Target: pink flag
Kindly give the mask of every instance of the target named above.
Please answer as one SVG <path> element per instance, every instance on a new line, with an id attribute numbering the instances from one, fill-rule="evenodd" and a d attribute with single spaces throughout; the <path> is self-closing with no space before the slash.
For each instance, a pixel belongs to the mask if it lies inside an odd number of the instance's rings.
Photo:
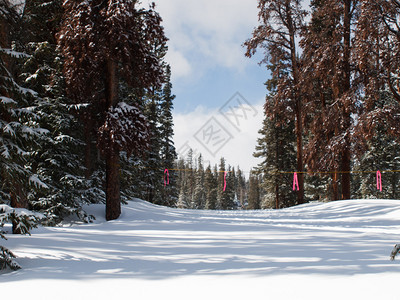
<path id="1" fill-rule="evenodd" d="M 297 172 L 294 172 L 293 185 L 293 191 L 294 191 L 296 190 L 296 186 L 297 186 L 297 191 L 299 191 L 299 187 L 298 180 Z"/>
<path id="2" fill-rule="evenodd" d="M 223 191 L 227 190 L 226 189 L 226 177 L 227 173 L 225 170 L 224 175 L 224 186 Z"/>
<path id="3" fill-rule="evenodd" d="M 377 189 L 380 191 L 382 191 L 382 176 L 380 171 L 378 170 L 376 174 L 377 184 Z"/>
<path id="4" fill-rule="evenodd" d="M 164 185 L 165 187 L 168 183 L 169 186 L 169 173 L 168 169 L 165 169 L 164 174 Z M 167 174 L 167 181 L 165 175 L 165 174 Z"/>

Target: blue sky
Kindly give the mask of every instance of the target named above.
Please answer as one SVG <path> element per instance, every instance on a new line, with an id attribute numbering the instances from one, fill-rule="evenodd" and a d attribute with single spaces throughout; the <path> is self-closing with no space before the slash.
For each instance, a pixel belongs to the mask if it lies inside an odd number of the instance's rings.
<path id="1" fill-rule="evenodd" d="M 202 153 L 206 160 L 213 164 L 219 161 L 220 156 L 225 157 L 230 165 L 235 166 L 239 165 L 247 171 L 258 163 L 252 156 L 263 117 L 262 107 L 265 97 L 266 90 L 263 84 L 269 77 L 266 67 L 257 65 L 261 56 L 250 59 L 244 56 L 245 50 L 242 45 L 245 40 L 251 37 L 252 30 L 258 23 L 257 12 L 257 0 L 155 0 L 157 10 L 164 20 L 163 24 L 168 38 L 169 51 L 166 58 L 172 69 L 173 93 L 177 96 L 174 103 L 175 145 L 178 150 L 188 145 L 197 153 Z M 204 133 L 200 132 L 206 124 L 214 124 L 215 131 L 220 130 L 230 137 L 222 147 L 210 151 L 210 147 L 200 140 Z M 240 100 L 232 101 L 231 117 L 237 120 L 241 117 L 239 126 L 233 126 L 233 121 L 219 111 L 238 91 L 245 101 Z M 246 110 L 240 107 L 241 103 L 249 107 L 247 112 L 259 112 L 246 115 Z M 184 151 L 180 151 L 181 156 L 185 155 Z M 206 123 L 212 118 L 212 123 Z"/>

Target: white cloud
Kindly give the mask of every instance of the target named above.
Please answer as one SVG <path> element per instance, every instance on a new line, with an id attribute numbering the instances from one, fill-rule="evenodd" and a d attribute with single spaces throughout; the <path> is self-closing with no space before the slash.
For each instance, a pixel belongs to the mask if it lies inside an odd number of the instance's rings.
<path id="1" fill-rule="evenodd" d="M 245 115 L 243 110 L 243 106 L 234 108 L 234 112 L 239 118 L 239 126 L 234 126 L 217 110 L 209 110 L 201 106 L 197 107 L 195 111 L 185 114 L 175 113 L 174 118 L 174 142 L 180 156 L 186 156 L 188 148 L 192 148 L 195 154 L 202 154 L 206 162 L 209 161 L 211 165 L 218 164 L 221 157 L 224 157 L 230 165 L 236 167 L 239 165 L 241 169 L 247 172 L 253 167 L 257 166 L 260 160 L 253 157 L 253 153 L 259 136 L 258 131 L 261 129 L 263 117 L 263 100 L 259 104 L 252 106 L 253 110 Z M 210 137 L 211 132 L 207 130 L 209 123 L 214 133 L 219 132 L 220 138 L 221 136 L 225 139 L 214 148 L 211 143 L 213 138 L 218 142 L 217 136 Z M 227 140 L 229 140 L 223 147 L 219 147 Z"/>
<path id="2" fill-rule="evenodd" d="M 169 41 L 170 50 L 174 51 L 179 54 L 179 60 L 188 62 L 183 67 L 183 71 L 177 66 L 177 77 L 191 75 L 200 76 L 206 73 L 209 69 L 217 67 L 227 67 L 239 72 L 243 70 L 251 61 L 244 57 L 245 50 L 241 46 L 246 39 L 250 37 L 252 30 L 257 24 L 257 0 L 201 0 L 196 1 L 178 0 L 171 0 L 167 1 L 156 0 L 156 8 L 164 20 L 163 24 L 165 28 Z M 168 57 L 170 63 L 174 62 L 174 53 Z"/>
<path id="3" fill-rule="evenodd" d="M 167 62 L 171 65 L 172 73 L 172 80 L 176 80 L 177 78 L 182 77 L 188 76 L 191 74 L 192 68 L 192 67 L 188 61 L 183 54 L 183 53 L 176 50 L 172 47 L 169 47 L 166 57 Z"/>

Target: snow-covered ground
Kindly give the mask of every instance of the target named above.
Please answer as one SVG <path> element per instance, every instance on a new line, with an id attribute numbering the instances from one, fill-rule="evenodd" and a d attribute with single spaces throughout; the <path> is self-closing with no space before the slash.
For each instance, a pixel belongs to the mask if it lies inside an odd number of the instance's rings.
<path id="1" fill-rule="evenodd" d="M 95 223 L 51 228 L 40 228 L 33 230 L 31 236 L 21 236 L 7 235 L 8 240 L 0 242 L 18 256 L 17 260 L 23 269 L 16 272 L 0 274 L 0 296 L 12 296 L 16 299 L 100 299 L 336 299 L 400 299 L 400 260 L 390 261 L 389 256 L 394 244 L 400 243 L 400 200 L 354 200 L 325 203 L 311 203 L 283 210 L 249 211 L 204 211 L 173 209 L 153 205 L 136 199 L 124 207 L 121 219 L 109 222 L 104 221 L 104 206 L 95 205 L 87 209 L 98 218 Z"/>

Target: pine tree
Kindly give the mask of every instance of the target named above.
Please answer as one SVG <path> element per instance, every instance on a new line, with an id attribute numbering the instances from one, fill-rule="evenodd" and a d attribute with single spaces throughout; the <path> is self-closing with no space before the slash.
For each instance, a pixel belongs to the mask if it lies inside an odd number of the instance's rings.
<path id="1" fill-rule="evenodd" d="M 359 152 L 359 159 L 354 168 L 357 173 L 358 186 L 357 184 L 354 191 L 359 198 L 382 198 L 397 199 L 399 195 L 397 187 L 400 179 L 397 172 L 391 172 L 393 170 L 398 170 L 400 166 L 400 158 L 398 154 L 400 150 L 400 146 L 395 138 L 391 133 L 390 124 L 382 122 L 382 119 L 375 120 L 376 124 L 372 125 L 374 129 L 372 137 L 369 133 L 364 136 L 365 128 L 370 122 L 364 116 L 379 112 L 387 106 L 396 107 L 396 102 L 390 94 L 390 93 L 382 91 L 380 99 L 367 100 L 371 106 L 367 107 L 366 112 L 361 115 L 363 124 L 360 124 L 360 142 L 363 146 Z M 382 179 L 384 186 L 381 192 L 377 190 L 376 181 L 376 171 L 382 171 Z M 383 172 L 387 169 L 389 172 Z"/>
<path id="2" fill-rule="evenodd" d="M 172 169 L 174 165 L 177 155 L 173 139 L 173 116 L 172 118 L 173 101 L 176 96 L 172 94 L 171 73 L 171 68 L 167 64 L 165 74 L 165 82 L 162 90 L 162 94 L 160 106 L 159 126 L 160 134 L 160 153 L 162 169 Z M 161 194 L 162 200 L 161 199 L 162 205 L 173 206 L 177 199 L 177 195 L 176 172 L 172 171 L 168 171 L 171 172 L 168 185 L 163 189 Z"/>
<path id="3" fill-rule="evenodd" d="M 214 168 L 214 172 L 212 172 L 210 164 L 206 169 L 205 174 L 205 187 L 206 199 L 205 208 L 208 209 L 212 210 L 217 209 L 217 199 L 218 191 L 217 193 L 218 184 L 216 174 L 217 174 L 216 167 Z"/>
<path id="4" fill-rule="evenodd" d="M 178 171 L 178 181 L 177 179 L 179 193 L 178 198 L 176 203 L 176 207 L 181 208 L 188 208 L 189 206 L 188 201 L 185 194 L 187 186 L 187 179 L 185 175 L 186 173 L 186 167 L 185 162 L 183 158 L 179 158 L 176 164 L 176 168 Z"/>
<path id="5" fill-rule="evenodd" d="M 357 175 L 360 187 L 355 189 L 358 196 L 369 197 L 396 198 L 397 194 L 395 186 L 399 183 L 397 173 L 383 173 L 382 179 L 385 184 L 382 192 L 378 192 L 374 183 L 375 173 L 378 169 L 398 170 L 398 144 L 397 140 L 399 135 L 398 129 L 400 108 L 400 101 L 398 73 L 400 62 L 397 54 L 400 48 L 399 27 L 400 4 L 396 1 L 378 0 L 380 1 L 365 1 L 360 4 L 360 14 L 357 24 L 355 35 L 355 51 L 358 59 L 356 63 L 360 74 L 359 79 L 364 88 L 362 101 L 363 109 L 359 114 L 355 131 L 358 147 L 356 148 L 359 161 L 357 170 L 373 172 Z"/>
<path id="6" fill-rule="evenodd" d="M 258 176 L 255 172 L 251 172 L 249 178 L 249 188 L 248 205 L 247 209 L 260 209 L 260 193 L 259 180 Z"/>
<path id="7" fill-rule="evenodd" d="M 56 48 L 56 33 L 59 29 L 63 12 L 61 8 L 61 1 L 26 0 L 23 17 L 23 35 L 21 35 L 23 46 L 29 56 L 21 67 L 22 73 L 20 77 L 23 81 L 25 86 L 36 91 L 37 95 L 35 103 L 35 113 L 39 118 L 39 125 L 49 131 L 45 139 L 41 140 L 33 159 L 32 168 L 46 184 L 47 188 L 31 194 L 30 199 L 30 208 L 43 212 L 48 217 L 47 224 L 53 224 L 59 222 L 65 216 L 73 213 L 82 219 L 86 219 L 87 215 L 80 209 L 84 203 L 100 202 L 104 198 L 101 189 L 101 179 L 93 177 L 85 179 L 85 170 L 82 166 L 83 158 L 81 154 L 82 140 L 82 128 L 77 119 L 76 110 L 69 99 L 65 97 L 65 86 L 62 74 L 62 59 Z"/>
<path id="8" fill-rule="evenodd" d="M 234 181 L 232 171 L 230 166 L 226 166 L 226 160 L 223 158 L 221 158 L 218 171 L 218 175 L 217 198 L 217 209 L 225 210 L 234 208 L 234 185 L 233 187 Z"/>
<path id="9" fill-rule="evenodd" d="M 202 155 L 200 154 L 198 158 L 197 168 L 196 172 L 195 177 L 194 200 L 194 207 L 192 208 L 199 209 L 204 209 L 206 204 L 206 200 L 205 181 L 205 176 L 203 164 L 202 159 Z"/>
<path id="10" fill-rule="evenodd" d="M 144 112 L 148 120 L 150 133 L 149 146 L 146 152 L 145 159 L 145 173 L 143 174 L 145 178 L 146 193 L 145 200 L 153 203 L 160 204 L 161 200 L 161 172 L 162 167 L 160 157 L 160 135 L 158 122 L 160 111 L 159 112 L 160 95 L 159 91 L 154 88 L 152 88 L 149 92 L 146 98 L 147 102 L 146 108 Z"/>
<path id="11" fill-rule="evenodd" d="M 246 56 L 251 57 L 256 53 L 257 48 L 265 49 L 266 55 L 262 62 L 266 64 L 273 72 L 278 88 L 276 92 L 273 96 L 273 105 L 268 107 L 267 112 L 270 117 L 279 114 L 286 118 L 295 121 L 297 167 L 296 169 L 299 174 L 299 189 L 297 203 L 304 203 L 304 177 L 302 172 L 304 171 L 303 154 L 303 96 L 300 87 L 300 68 L 301 64 L 298 54 L 298 45 L 296 41 L 304 25 L 303 24 L 306 13 L 301 6 L 301 1 L 297 0 L 259 0 L 258 4 L 259 12 L 258 16 L 261 23 L 253 32 L 253 37 L 244 43 L 247 49 Z"/>
<path id="12" fill-rule="evenodd" d="M 304 68 L 302 85 L 309 101 L 306 103 L 308 114 L 308 121 L 310 134 L 306 148 L 306 160 L 311 171 L 334 171 L 332 178 L 333 199 L 347 199 L 351 198 L 350 189 L 350 179 L 352 151 L 352 131 L 353 125 L 351 114 L 356 113 L 357 87 L 356 75 L 351 65 L 354 54 L 353 40 L 351 36 L 354 29 L 352 25 L 357 21 L 359 2 L 350 0 L 340 1 L 334 0 L 330 1 L 312 1 L 312 19 L 304 34 L 301 44 L 304 48 L 303 59 Z M 339 188 L 339 179 L 341 183 L 341 194 Z"/>
<path id="13" fill-rule="evenodd" d="M 240 208 L 242 208 L 246 207 L 247 203 L 247 198 L 246 183 L 246 179 L 244 175 L 242 174 L 242 170 L 239 168 L 238 167 L 237 176 L 236 193 Z"/>
<path id="14" fill-rule="evenodd" d="M 49 188 L 37 172 L 34 163 L 34 156 L 40 148 L 41 143 L 47 136 L 48 130 L 40 127 L 40 116 L 36 114 L 38 97 L 36 92 L 26 87 L 21 79 L 22 66 L 29 56 L 24 51 L 24 45 L 19 31 L 23 23 L 21 17 L 15 10 L 8 1 L 2 1 L 0 5 L 0 21 L 8 30 L 1 33 L 5 40 L 1 40 L 0 61 L 0 128 L 1 132 L 0 143 L 0 162 L 1 172 L 0 177 L 1 201 L 9 202 L 12 207 L 19 208 L 29 208 L 29 200 L 36 190 Z M 13 233 L 21 233 L 19 224 L 13 221 Z"/>
<path id="15" fill-rule="evenodd" d="M 194 208 L 195 206 L 194 196 L 195 182 L 195 168 L 194 163 L 195 165 L 194 157 L 194 153 L 192 149 L 190 149 L 187 156 L 186 161 L 185 169 L 186 187 L 185 192 L 188 203 L 189 208 Z"/>
<path id="16" fill-rule="evenodd" d="M 296 154 L 295 153 L 295 144 L 296 138 L 294 132 L 294 123 L 292 120 L 285 118 L 283 113 L 273 109 L 278 86 L 277 75 L 273 75 L 271 79 L 266 82 L 267 89 L 269 93 L 266 98 L 265 109 L 265 117 L 263 121 L 263 126 L 258 133 L 262 136 L 257 141 L 256 149 L 253 155 L 258 158 L 264 159 L 256 168 L 257 173 L 263 176 L 263 180 L 260 186 L 264 194 L 261 198 L 261 208 L 274 208 L 278 209 L 302 203 L 297 202 L 295 197 L 296 195 L 291 186 L 293 174 L 287 173 L 295 169 Z M 268 67 L 274 71 L 275 67 L 273 64 Z"/>
<path id="17" fill-rule="evenodd" d="M 121 213 L 120 198 L 119 167 L 119 152 L 125 150 L 129 156 L 133 152 L 139 152 L 148 145 L 148 132 L 146 119 L 137 107 L 121 102 L 118 95 L 120 78 L 133 87 L 143 88 L 160 85 L 163 69 L 159 58 L 154 55 L 153 45 L 165 44 L 166 39 L 160 25 L 161 19 L 154 10 L 154 6 L 147 10 L 137 8 L 137 1 L 112 1 L 106 2 L 97 0 L 76 2 L 68 1 L 64 2 L 65 15 L 59 38 L 59 45 L 65 58 L 64 72 L 66 77 L 67 91 L 71 98 L 80 103 L 98 103 L 102 110 L 101 126 L 98 130 L 99 136 L 98 142 L 99 148 L 105 157 L 106 165 L 106 220 L 117 219 Z"/>

